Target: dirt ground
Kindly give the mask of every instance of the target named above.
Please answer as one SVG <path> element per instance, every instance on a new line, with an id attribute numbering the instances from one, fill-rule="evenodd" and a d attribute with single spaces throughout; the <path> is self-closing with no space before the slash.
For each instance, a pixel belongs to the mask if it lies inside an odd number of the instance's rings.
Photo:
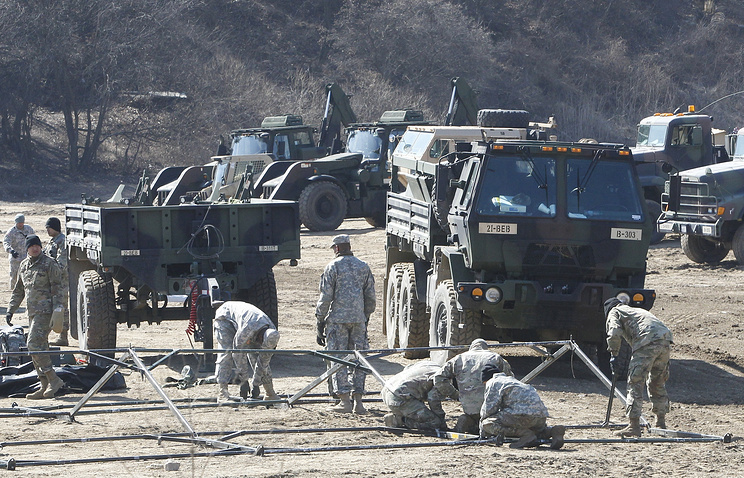
<path id="1" fill-rule="evenodd" d="M 132 407 L 114 407 L 106 402 L 160 399 L 153 387 L 138 374 L 124 373 L 128 389 L 96 394 L 85 411 L 97 410 L 102 413 L 79 415 L 74 424 L 55 419 L 22 417 L 0 418 L 0 460 L 56 460 L 178 454 L 179 471 L 164 471 L 165 460 L 110 461 L 68 465 L 56 464 L 0 472 L 22 476 L 130 476 L 134 477 L 179 476 L 217 477 L 366 476 L 472 476 L 476 475 L 553 477 L 560 476 L 744 476 L 744 341 L 742 271 L 731 256 L 716 267 L 692 264 L 681 251 L 678 238 L 669 238 L 649 251 L 647 286 L 657 289 L 658 298 L 653 312 L 671 328 L 675 338 L 668 389 L 673 405 L 666 422 L 670 428 L 711 435 L 734 434 L 732 443 L 568 443 L 558 452 L 546 448 L 519 450 L 489 445 L 395 448 L 231 456 L 198 457 L 189 455 L 211 451 L 200 446 L 153 440 L 90 441 L 94 437 L 185 432 L 183 425 L 167 410 L 129 411 Z M 327 243 L 338 232 L 350 233 L 355 254 L 370 264 L 377 280 L 378 309 L 370 321 L 371 348 L 386 348 L 382 327 L 382 287 L 384 272 L 384 231 L 369 227 L 364 220 L 349 220 L 336 233 L 302 233 L 302 258 L 296 268 L 283 263 L 275 267 L 280 306 L 280 349 L 316 350 L 314 309 L 319 275 L 332 256 Z M 381 426 L 385 408 L 377 394 L 369 394 L 369 416 L 342 415 L 327 410 L 327 403 L 302 403 L 289 409 L 198 407 L 179 401 L 180 411 L 196 432 L 212 439 L 239 430 L 290 430 Z M 609 393 L 576 357 L 565 356 L 532 381 L 552 414 L 548 424 L 597 425 L 604 421 Z M 267 448 L 301 448 L 441 442 L 445 439 L 356 430 L 352 431 L 256 434 L 234 438 L 233 443 Z M 190 348 L 185 320 L 130 329 L 119 324 L 119 347 Z M 324 371 L 323 361 L 305 355 L 276 355 L 272 361 L 276 390 L 291 396 Z M 28 222 L 46 240 L 43 227 L 47 216 L 63 217 L 63 203 L 80 197 L 77 191 L 55 198 L 55 203 L 0 203 L 0 231 L 6 232 L 17 212 L 25 212 Z M 217 385 L 207 384 L 185 389 L 165 388 L 170 397 L 202 404 L 216 396 Z M 496 349 L 508 358 L 519 378 L 541 363 L 522 349 Z M 75 404 L 83 395 L 73 393 L 42 402 L 0 397 L 0 407 Z M 179 356 L 152 371 L 160 385 L 169 377 L 178 377 L 183 364 L 193 359 Z M 410 361 L 396 355 L 370 361 L 386 377 L 399 371 Z M 568 428 L 566 439 L 611 438 L 607 429 Z M 7 261 L 4 254 L 0 263 L 0 312 L 8 304 Z M 11 441 L 76 438 L 80 443 L 15 445 Z M 447 401 L 448 423 L 453 427 L 459 411 L 455 403 Z M 624 423 L 623 409 L 616 399 L 612 417 L 613 423 Z M 366 382 L 370 391 L 380 391 L 380 384 L 369 375 Z M 143 354 L 149 364 L 158 356 Z M 650 405 L 646 403 L 645 411 L 650 418 Z M 312 392 L 324 392 L 324 384 Z"/>

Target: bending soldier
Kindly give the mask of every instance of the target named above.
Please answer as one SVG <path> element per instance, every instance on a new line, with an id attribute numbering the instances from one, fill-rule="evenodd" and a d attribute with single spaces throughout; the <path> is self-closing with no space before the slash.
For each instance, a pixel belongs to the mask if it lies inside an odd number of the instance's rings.
<path id="1" fill-rule="evenodd" d="M 478 338 L 471 343 L 469 350 L 449 360 L 433 377 L 435 387 L 439 390 L 440 394 L 460 401 L 464 413 L 458 419 L 456 427 L 457 432 L 477 434 L 480 420 L 480 413 L 483 401 L 485 387 L 481 377 L 483 369 L 488 365 L 493 365 L 497 367 L 509 376 L 513 376 L 510 365 L 499 354 L 489 351 L 486 340 Z"/>
<path id="2" fill-rule="evenodd" d="M 665 417 L 669 410 L 669 401 L 665 385 L 669 375 L 670 346 L 672 342 L 672 335 L 668 328 L 652 314 L 644 309 L 630 306 L 613 297 L 604 302 L 608 349 L 612 355 L 611 364 L 614 365 L 614 358 L 618 355 L 623 338 L 630 345 L 632 352 L 629 364 L 627 381 L 628 389 L 626 408 L 629 426 L 615 433 L 623 437 L 637 437 L 641 435 L 640 420 L 642 413 L 643 387 L 645 381 L 656 419 L 655 426 L 659 428 L 666 428 Z"/>
<path id="3" fill-rule="evenodd" d="M 386 414 L 384 418 L 385 426 L 395 428 L 404 427 L 415 429 L 431 430 L 436 429 L 446 430 L 445 414 L 441 405 L 441 396 L 434 386 L 433 376 L 442 368 L 437 363 L 430 361 L 421 361 L 407 367 L 387 381 L 386 385 L 381 392 L 382 401 L 389 407 L 391 413 Z M 428 402 L 428 408 L 424 402 Z"/>
<path id="4" fill-rule="evenodd" d="M 214 327 L 214 336 L 219 349 L 276 349 L 280 336 L 270 318 L 254 305 L 238 301 L 227 301 L 217 309 L 213 323 Z M 228 388 L 234 368 L 241 383 L 241 395 L 245 398 L 250 387 L 252 398 L 259 398 L 259 386 L 263 385 L 265 392 L 264 400 L 276 400 L 280 397 L 274 392 L 270 363 L 272 355 L 268 353 L 244 353 L 227 351 L 217 355 L 215 375 L 219 387 L 218 402 L 224 402 L 230 399 Z M 249 375 L 249 363 L 252 370 L 252 379 Z"/>

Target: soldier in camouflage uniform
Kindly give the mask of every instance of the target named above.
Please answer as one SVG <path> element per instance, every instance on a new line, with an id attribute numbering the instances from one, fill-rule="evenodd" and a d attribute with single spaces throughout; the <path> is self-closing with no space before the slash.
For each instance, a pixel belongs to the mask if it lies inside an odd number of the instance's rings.
<path id="1" fill-rule="evenodd" d="M 279 333 L 270 318 L 254 305 L 238 301 L 227 301 L 217 309 L 213 323 L 214 337 L 219 349 L 276 349 L 280 337 Z M 241 383 L 241 395 L 245 398 L 250 387 L 252 398 L 259 398 L 259 386 L 263 385 L 265 392 L 264 400 L 276 400 L 280 398 L 274 390 L 270 362 L 273 355 L 266 353 L 243 353 L 226 351 L 217 355 L 215 375 L 219 387 L 218 402 L 228 401 L 230 397 L 228 387 L 234 368 Z M 252 379 L 249 372 L 249 362 L 252 373 Z"/>
<path id="2" fill-rule="evenodd" d="M 434 386 L 434 375 L 440 371 L 441 366 L 434 362 L 426 360 L 410 365 L 387 381 L 386 385 L 381 392 L 381 398 L 391 411 L 384 416 L 385 426 L 394 428 L 405 427 L 413 429 L 432 430 L 437 429 L 446 430 L 445 414 L 441 405 L 442 396 Z M 428 401 L 429 407 L 424 403 Z"/>
<path id="3" fill-rule="evenodd" d="M 317 332 L 317 341 L 319 345 L 325 345 L 328 350 L 368 350 L 367 323 L 376 306 L 374 279 L 368 264 L 352 255 L 349 235 L 342 234 L 333 238 L 331 246 L 336 256 L 325 268 L 320 281 L 320 296 L 316 308 Z M 349 384 L 347 367 L 343 367 L 332 378 L 333 391 L 341 401 L 330 410 L 346 413 L 353 411 L 359 414 L 367 413 L 362 403 L 366 376 L 360 369 L 353 372 L 353 385 Z M 354 404 L 350 398 L 351 393 Z"/>
<path id="4" fill-rule="evenodd" d="M 512 449 L 538 445 L 538 439 L 551 439 L 551 448 L 558 449 L 563 446 L 564 440 L 565 426 L 546 427 L 546 419 L 549 415 L 546 407 L 533 387 L 503 373 L 498 366 L 490 364 L 484 367 L 481 378 L 485 385 L 484 399 L 480 414 L 480 435 L 484 438 L 492 436 L 501 437 L 509 436 L 520 438 L 511 444 Z"/>
<path id="5" fill-rule="evenodd" d="M 615 433 L 623 437 L 637 437 L 641 435 L 640 420 L 642 413 L 643 386 L 646 382 L 648 394 L 653 406 L 652 411 L 656 417 L 655 427 L 666 428 L 665 417 L 669 410 L 669 401 L 665 385 L 669 375 L 670 346 L 672 342 L 672 335 L 668 328 L 652 314 L 644 309 L 626 305 L 616 298 L 610 298 L 605 303 L 606 325 L 608 349 L 612 356 L 611 365 L 619 352 L 623 338 L 630 345 L 632 352 L 628 370 L 628 393 L 626 407 L 626 414 L 629 419 L 629 426 Z"/>
<path id="6" fill-rule="evenodd" d="M 458 419 L 456 430 L 465 433 L 478 434 L 481 408 L 483 401 L 485 387 L 481 379 L 482 370 L 488 365 L 495 365 L 508 376 L 513 376 L 510 365 L 499 354 L 489 351 L 486 341 L 479 338 L 472 342 L 468 351 L 458 355 L 447 362 L 433 377 L 434 385 L 439 391 L 441 395 L 455 399 L 459 399 L 463 409 L 463 414 Z"/>
<path id="7" fill-rule="evenodd" d="M 25 296 L 30 324 L 27 345 L 29 352 L 49 350 L 48 337 L 51 328 L 50 323 L 53 310 L 61 310 L 67 287 L 62 281 L 62 273 L 56 261 L 42 253 L 41 240 L 35 235 L 29 235 L 26 239 L 25 243 L 28 256 L 19 265 L 19 276 L 8 306 L 6 319 L 9 323 Z M 30 399 L 52 398 L 65 383 L 55 374 L 50 356 L 46 354 L 32 354 L 31 357 L 41 384 L 40 390 L 25 396 Z"/>
<path id="8" fill-rule="evenodd" d="M 3 245 L 5 250 L 9 255 L 10 285 L 10 289 L 13 290 L 18 276 L 18 271 L 20 263 L 26 256 L 25 242 L 27 236 L 34 234 L 34 229 L 25 224 L 25 217 L 22 213 L 15 216 L 15 226 L 8 230 L 3 239 Z"/>
<path id="9" fill-rule="evenodd" d="M 51 238 L 43 250 L 44 253 L 53 259 L 55 259 L 60 266 L 64 284 L 68 284 L 68 261 L 65 235 L 61 233 L 61 224 L 59 219 L 55 217 L 50 217 L 47 221 L 45 226 L 48 234 Z M 67 295 L 63 302 L 63 310 L 64 316 L 62 330 L 58 338 L 50 343 L 50 345 L 63 346 L 69 345 L 68 335 L 70 323 L 69 318 L 69 301 Z"/>

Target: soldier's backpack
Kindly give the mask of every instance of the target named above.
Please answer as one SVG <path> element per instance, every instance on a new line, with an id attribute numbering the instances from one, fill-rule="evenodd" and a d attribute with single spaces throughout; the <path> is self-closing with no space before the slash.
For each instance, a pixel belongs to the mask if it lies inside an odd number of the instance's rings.
<path id="1" fill-rule="evenodd" d="M 0 366 L 4 367 L 9 366 L 17 366 L 29 360 L 29 356 L 19 355 L 7 355 L 7 352 L 18 352 L 26 350 L 26 339 L 22 326 L 18 325 L 14 326 L 0 327 Z"/>

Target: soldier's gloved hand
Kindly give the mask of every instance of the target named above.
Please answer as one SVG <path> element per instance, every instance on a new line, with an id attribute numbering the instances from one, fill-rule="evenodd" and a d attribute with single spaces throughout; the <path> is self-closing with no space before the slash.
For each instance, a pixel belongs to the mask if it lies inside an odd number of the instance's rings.
<path id="1" fill-rule="evenodd" d="M 322 346 L 326 346 L 325 335 L 325 329 L 326 323 L 324 319 L 317 318 L 316 327 L 317 332 L 316 341 L 318 345 Z"/>
<path id="2" fill-rule="evenodd" d="M 321 346 L 326 346 L 325 335 L 318 333 L 316 340 L 317 344 Z"/>
<path id="3" fill-rule="evenodd" d="M 17 258 L 19 257 L 19 253 L 14 250 L 13 251 L 11 248 L 10 253 L 13 258 Z"/>
<path id="4" fill-rule="evenodd" d="M 617 369 L 617 356 L 613 355 L 612 355 L 609 361 L 610 365 L 610 369 L 613 375 L 616 373 Z"/>
<path id="5" fill-rule="evenodd" d="M 248 396 L 250 389 L 250 383 L 246 381 L 245 381 L 241 383 L 240 388 L 240 397 L 244 400 L 248 398 Z"/>
<path id="6" fill-rule="evenodd" d="M 12 317 L 13 317 L 13 313 L 7 313 L 5 318 L 8 325 L 11 326 L 13 325 L 11 321 Z"/>

